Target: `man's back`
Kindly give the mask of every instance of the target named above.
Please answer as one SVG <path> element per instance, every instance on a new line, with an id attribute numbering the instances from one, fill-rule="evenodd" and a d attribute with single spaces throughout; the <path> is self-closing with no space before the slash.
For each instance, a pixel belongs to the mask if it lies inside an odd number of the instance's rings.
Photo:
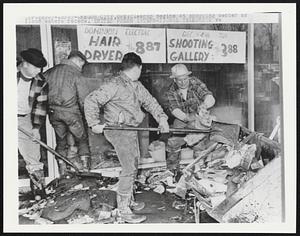
<path id="1" fill-rule="evenodd" d="M 75 64 L 68 60 L 64 60 L 61 64 L 57 65 L 52 68 L 48 70 L 44 74 L 49 85 L 49 94 L 48 96 L 49 106 L 58 106 L 68 108 L 78 107 L 78 95 L 82 94 L 77 90 L 86 90 L 84 84 L 80 82 L 81 73 L 79 68 Z"/>

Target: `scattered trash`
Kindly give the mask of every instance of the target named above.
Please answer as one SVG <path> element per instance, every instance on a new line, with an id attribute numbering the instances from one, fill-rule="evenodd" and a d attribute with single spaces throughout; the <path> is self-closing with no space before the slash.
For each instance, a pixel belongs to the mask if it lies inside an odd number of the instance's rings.
<path id="1" fill-rule="evenodd" d="M 246 170 L 248 170 L 255 155 L 256 147 L 256 145 L 254 144 L 250 145 L 244 144 L 241 148 L 237 150 L 233 149 L 229 151 L 229 153 L 225 156 L 227 166 L 232 169 L 233 168 L 240 166 Z"/>
<path id="2" fill-rule="evenodd" d="M 178 221 L 182 220 L 182 217 L 180 216 L 173 216 L 175 217 L 171 217 L 170 220 L 173 221 Z"/>
<path id="3" fill-rule="evenodd" d="M 184 140 L 187 144 L 188 146 L 192 146 L 196 144 L 205 138 L 203 137 L 206 137 L 206 134 L 188 134 L 184 139 Z"/>
<path id="4" fill-rule="evenodd" d="M 140 194 L 144 191 L 151 191 L 161 194 L 167 193 L 166 195 L 173 194 L 176 200 L 172 203 L 172 207 L 183 212 L 183 214 L 190 214 L 195 215 L 195 222 L 199 221 L 200 210 L 211 209 L 216 207 L 243 184 L 249 180 L 255 174 L 255 170 L 261 169 L 268 160 L 263 159 L 258 153 L 255 158 L 256 150 L 256 144 L 237 143 L 236 145 L 208 140 L 203 140 L 206 134 L 194 135 L 185 136 L 185 141 L 188 145 L 192 145 L 201 143 L 201 148 L 195 150 L 188 148 L 181 149 L 182 159 L 191 159 L 191 163 L 183 169 L 172 172 L 166 169 L 166 166 L 139 170 L 134 189 L 135 194 Z M 117 224 L 124 223 L 121 218 L 117 208 L 116 193 L 118 186 L 118 178 L 103 176 L 100 178 L 86 179 L 70 174 L 54 180 L 49 183 L 46 188 L 47 199 L 40 199 L 38 198 L 34 201 L 28 201 L 20 203 L 19 210 L 19 215 L 35 220 L 35 224 L 57 224 L 61 219 L 70 224 L 89 224 L 93 223 L 106 224 Z M 154 161 L 153 153 L 156 151 L 161 151 L 162 145 L 160 141 L 155 141 L 149 147 L 153 157 L 140 160 L 144 163 L 150 163 Z M 175 222 L 183 220 L 183 216 L 174 216 L 169 219 Z M 158 210 L 163 211 L 167 210 L 166 206 L 161 206 L 161 204 L 152 205 L 153 209 L 159 205 Z M 107 158 L 111 158 L 115 156 L 115 151 L 106 153 Z"/>
<path id="5" fill-rule="evenodd" d="M 98 220 L 101 220 L 110 218 L 112 214 L 111 211 L 100 211 L 99 213 Z"/>
<path id="6" fill-rule="evenodd" d="M 55 201 L 54 205 L 49 203 L 45 207 L 42 212 L 42 217 L 51 221 L 58 221 L 64 219 L 69 216 L 77 209 L 83 210 L 84 211 L 88 211 L 88 210 L 90 206 L 90 200 L 89 195 L 87 192 L 83 191 L 79 191 L 75 192 L 72 192 L 65 195 L 64 196 L 60 196 L 55 199 Z"/>
<path id="7" fill-rule="evenodd" d="M 174 175 L 171 171 L 167 170 L 166 171 L 154 174 L 147 179 L 147 181 L 149 184 L 153 184 L 158 183 L 165 180 L 166 179 L 170 176 L 173 176 Z"/>
<path id="8" fill-rule="evenodd" d="M 167 207 L 163 206 L 156 209 L 164 211 L 167 209 L 165 208 Z"/>
<path id="9" fill-rule="evenodd" d="M 208 179 L 202 179 L 197 182 L 204 188 L 206 193 L 210 196 L 216 193 L 221 193 L 226 192 L 227 188 L 227 186 Z"/>
<path id="10" fill-rule="evenodd" d="M 167 187 L 176 187 L 176 186 L 173 182 L 173 178 L 174 177 L 170 176 L 166 178 L 163 182 L 169 186 Z"/>
<path id="11" fill-rule="evenodd" d="M 51 224 L 55 223 L 51 221 L 40 217 L 36 219 L 35 220 L 35 224 L 44 225 Z"/>
<path id="12" fill-rule="evenodd" d="M 166 159 L 165 143 L 160 141 L 153 141 L 149 146 L 149 148 L 148 149 L 151 156 L 154 160 L 154 161 L 159 162 L 164 162 Z"/>
<path id="13" fill-rule="evenodd" d="M 230 150 L 228 154 L 227 154 L 225 158 L 227 166 L 231 169 L 232 169 L 240 165 L 242 158 L 241 154 L 236 150 L 232 150 L 234 149 Z"/>
<path id="14" fill-rule="evenodd" d="M 190 148 L 182 148 L 180 154 L 181 160 L 186 160 L 193 159 L 193 157 L 194 151 Z"/>
<path id="15" fill-rule="evenodd" d="M 251 169 L 254 170 L 260 169 L 264 167 L 263 161 L 261 160 L 258 161 L 251 164 Z"/>
<path id="16" fill-rule="evenodd" d="M 249 145 L 244 145 L 241 149 L 242 157 L 243 157 L 240 165 L 242 165 L 240 166 L 246 170 L 248 170 L 251 164 L 254 157 L 255 157 L 256 145 L 257 144 L 253 144 Z"/>
<path id="17" fill-rule="evenodd" d="M 165 187 L 163 185 L 159 185 L 154 189 L 153 190 L 153 191 L 158 193 L 161 194 L 165 192 Z"/>
<path id="18" fill-rule="evenodd" d="M 172 205 L 172 207 L 178 210 L 181 210 L 185 208 L 186 206 L 186 204 L 179 201 L 175 200 Z"/>
<path id="19" fill-rule="evenodd" d="M 85 215 L 83 216 L 78 218 L 72 219 L 74 218 L 67 220 L 68 224 L 84 224 L 93 223 L 94 221 L 94 219 L 87 215 Z"/>
<path id="20" fill-rule="evenodd" d="M 178 182 L 174 191 L 174 193 L 178 196 L 182 198 L 186 198 L 185 197 L 187 190 L 188 187 L 185 180 L 185 176 L 180 176 L 182 177 L 178 180 L 180 181 Z"/>

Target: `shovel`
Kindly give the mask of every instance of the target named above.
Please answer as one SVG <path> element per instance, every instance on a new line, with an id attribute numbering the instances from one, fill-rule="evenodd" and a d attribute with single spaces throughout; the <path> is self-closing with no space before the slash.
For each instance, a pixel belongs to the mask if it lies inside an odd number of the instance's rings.
<path id="1" fill-rule="evenodd" d="M 36 142 L 53 154 L 62 160 L 73 168 L 74 168 L 75 172 L 76 175 L 82 177 L 94 177 L 98 178 L 102 177 L 102 175 L 98 173 L 85 172 L 81 171 L 71 162 L 65 157 L 58 153 L 53 149 L 46 144 L 40 140 L 36 138 L 29 132 L 21 127 L 18 127 L 19 132 L 20 131 L 29 137 L 34 141 Z"/>

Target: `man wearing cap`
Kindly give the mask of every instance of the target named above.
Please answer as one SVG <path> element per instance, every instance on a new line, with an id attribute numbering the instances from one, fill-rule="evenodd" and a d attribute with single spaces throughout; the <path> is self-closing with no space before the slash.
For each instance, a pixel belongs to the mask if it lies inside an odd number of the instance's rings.
<path id="1" fill-rule="evenodd" d="M 194 122 L 199 112 L 207 113 L 207 109 L 211 108 L 215 104 L 215 100 L 213 96 L 211 91 L 208 90 L 206 85 L 199 79 L 193 76 L 190 76 L 192 72 L 188 71 L 187 67 L 183 64 L 175 64 L 171 69 L 171 76 L 169 76 L 175 80 L 170 86 L 168 90 L 165 95 L 167 103 L 165 105 L 168 110 L 175 118 L 174 122 L 173 124 L 174 128 L 186 128 L 190 124 Z M 168 140 L 168 155 L 167 162 L 170 169 L 178 168 L 179 160 L 179 149 L 185 142 L 183 138 L 177 137 L 173 137 Z"/>
<path id="2" fill-rule="evenodd" d="M 77 168 L 87 170 L 90 168 L 90 153 L 87 130 L 85 126 L 83 112 L 84 99 L 89 92 L 89 91 L 82 75 L 82 69 L 86 62 L 86 57 L 79 51 L 73 51 L 69 54 L 68 59 L 63 60 L 61 63 L 46 71 L 44 75 L 49 85 L 49 94 L 48 98 L 49 102 L 49 120 L 55 130 L 56 138 L 56 151 L 60 154 L 69 158 L 71 162 L 77 166 Z M 74 137 L 75 143 L 78 148 L 78 155 L 68 156 L 68 140 L 72 139 L 72 135 Z M 64 174 L 66 170 L 66 164 L 59 160 L 59 166 L 60 174 Z"/>
<path id="3" fill-rule="evenodd" d="M 31 133 L 36 139 L 40 139 L 40 128 L 45 122 L 47 108 L 48 92 L 48 86 L 42 74 L 42 70 L 47 64 L 47 62 L 40 50 L 32 48 L 20 52 L 21 60 L 17 68 L 18 70 L 17 75 L 18 97 L 18 126 L 21 127 Z M 25 161 L 27 170 L 34 188 L 32 189 L 38 191 L 43 189 L 44 184 L 44 178 L 43 163 L 40 162 L 40 148 L 39 144 L 35 142 L 23 133 L 18 130 L 18 149 Z"/>
<path id="4" fill-rule="evenodd" d="M 94 133 L 102 133 L 106 124 L 113 126 L 117 126 L 121 124 L 125 126 L 137 127 L 141 124 L 145 116 L 141 108 L 142 107 L 147 111 L 151 113 L 159 125 L 162 133 L 169 132 L 168 118 L 161 107 L 156 100 L 138 80 L 141 74 L 142 66 L 142 59 L 136 54 L 132 52 L 124 55 L 122 62 L 122 70 L 119 75 L 112 77 L 98 89 L 89 94 L 85 100 L 85 115 L 89 126 Z M 145 203 L 137 203 L 133 201 L 133 186 L 137 172 L 138 162 L 140 155 L 138 137 L 137 131 L 105 130 L 104 134 L 107 140 L 114 146 L 122 168 L 119 178 L 117 193 L 117 203 L 121 218 L 126 222 L 131 223 L 139 223 L 146 220 L 146 216 L 133 214 L 132 210 L 139 210 L 144 207 Z M 104 108 L 104 120 L 100 121 L 99 116 L 100 108 Z"/>

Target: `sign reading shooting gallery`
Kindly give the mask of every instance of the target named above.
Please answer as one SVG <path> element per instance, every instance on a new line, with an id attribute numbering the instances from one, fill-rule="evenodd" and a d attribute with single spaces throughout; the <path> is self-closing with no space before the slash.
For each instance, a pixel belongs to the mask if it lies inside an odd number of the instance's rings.
<path id="1" fill-rule="evenodd" d="M 117 27 L 103 26 L 77 25 L 78 45 L 78 49 L 84 53 L 89 62 L 100 62 L 104 63 L 121 62 L 123 55 L 129 52 L 136 52 L 142 59 L 143 63 L 166 63 L 166 52 L 165 29 L 135 28 L 137 27 Z"/>
<path id="2" fill-rule="evenodd" d="M 203 30 L 168 29 L 167 30 L 167 62 L 170 63 L 241 63 L 246 63 L 246 32 L 217 31 Z"/>

